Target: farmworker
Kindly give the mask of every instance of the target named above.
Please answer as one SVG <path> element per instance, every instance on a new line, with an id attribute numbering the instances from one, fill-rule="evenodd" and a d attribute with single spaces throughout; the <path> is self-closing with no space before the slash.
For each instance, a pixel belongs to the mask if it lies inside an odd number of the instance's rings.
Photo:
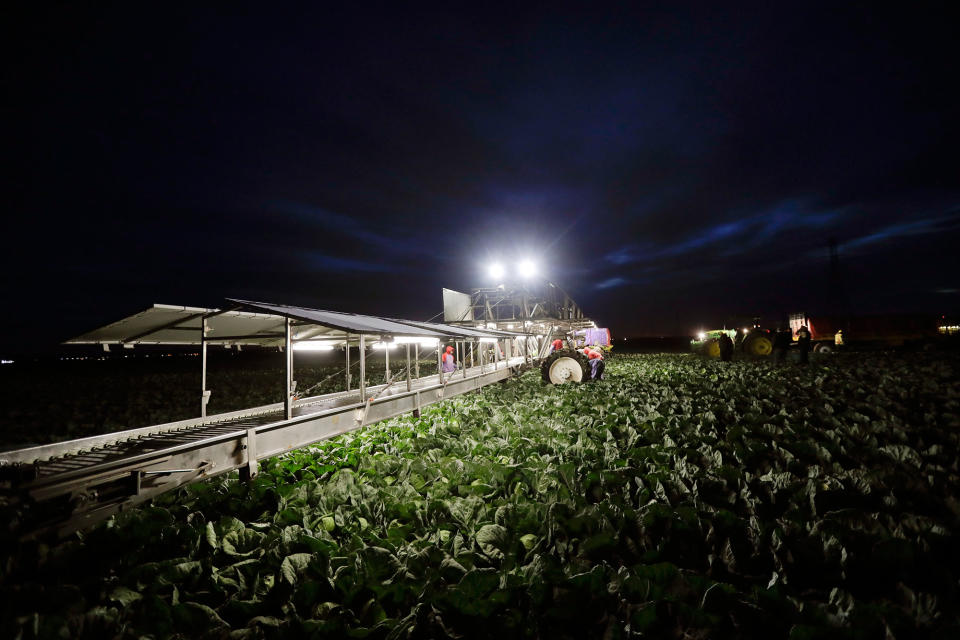
<path id="1" fill-rule="evenodd" d="M 592 349 L 588 346 L 584 346 L 583 353 L 587 358 L 591 367 L 591 379 L 596 380 L 603 379 L 603 374 L 605 367 L 605 365 L 602 353 L 598 350 Z"/>
<path id="2" fill-rule="evenodd" d="M 731 361 L 734 349 L 734 344 L 728 333 L 722 333 L 719 339 L 719 345 L 721 361 L 727 362 Z"/>
<path id="3" fill-rule="evenodd" d="M 842 330 L 837 329 L 839 330 L 835 333 L 835 346 L 838 348 L 842 346 L 843 346 L 844 342 L 843 341 Z"/>
<path id="4" fill-rule="evenodd" d="M 456 369 L 454 353 L 454 347 L 448 344 L 442 357 L 442 362 L 441 371 L 444 373 L 453 373 Z"/>
<path id="5" fill-rule="evenodd" d="M 801 325 L 797 332 L 798 341 L 798 345 L 800 352 L 800 363 L 804 364 L 808 363 L 811 338 L 811 334 L 809 330 L 805 325 Z"/>
<path id="6" fill-rule="evenodd" d="M 782 364 L 786 362 L 787 351 L 792 340 L 792 334 L 786 326 L 781 325 L 774 337 L 773 350 L 776 364 Z"/>
<path id="7" fill-rule="evenodd" d="M 561 350 L 563 347 L 563 343 L 561 339 L 556 339 L 552 341 L 550 353 Z"/>

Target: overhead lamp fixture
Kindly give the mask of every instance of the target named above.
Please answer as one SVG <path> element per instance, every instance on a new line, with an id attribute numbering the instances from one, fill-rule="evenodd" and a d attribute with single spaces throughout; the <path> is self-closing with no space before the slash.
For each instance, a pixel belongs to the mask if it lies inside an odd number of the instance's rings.
<path id="1" fill-rule="evenodd" d="M 528 260 L 522 260 L 518 265 L 518 271 L 519 275 L 523 278 L 530 278 L 536 275 L 537 271 L 537 267 L 532 261 Z"/>
<path id="2" fill-rule="evenodd" d="M 304 351 L 308 352 L 323 351 L 330 351 L 335 348 L 336 342 L 330 341 L 302 341 L 300 342 L 294 342 L 291 348 L 295 351 Z"/>

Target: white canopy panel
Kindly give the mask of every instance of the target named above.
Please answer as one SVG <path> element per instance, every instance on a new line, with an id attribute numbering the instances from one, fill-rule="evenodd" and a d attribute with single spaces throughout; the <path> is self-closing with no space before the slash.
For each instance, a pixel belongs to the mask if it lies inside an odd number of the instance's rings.
<path id="1" fill-rule="evenodd" d="M 201 318 L 208 316 L 207 342 L 214 344 L 231 344 L 268 346 L 283 344 L 284 319 L 273 315 L 234 310 L 224 311 L 213 309 L 160 304 L 156 304 L 148 309 L 66 341 L 65 344 L 141 344 L 164 345 L 201 345 Z"/>
<path id="2" fill-rule="evenodd" d="M 126 318 L 68 340 L 64 344 L 182 345 L 201 345 L 201 325 L 206 317 L 206 344 L 215 344 L 270 347 L 283 345 L 286 319 L 293 319 L 291 341 L 317 340 L 356 343 L 360 334 L 375 339 L 398 337 L 424 337 L 445 339 L 520 337 L 509 332 L 320 310 L 241 300 L 229 300 L 247 310 L 235 309 L 225 310 L 158 304 Z"/>
<path id="3" fill-rule="evenodd" d="M 247 308 L 264 311 L 291 318 L 300 322 L 329 328 L 344 333 L 389 336 L 403 336 L 458 337 L 462 335 L 455 330 L 451 331 L 414 327 L 402 320 L 392 320 L 381 317 L 324 310 L 236 299 L 227 300 Z"/>

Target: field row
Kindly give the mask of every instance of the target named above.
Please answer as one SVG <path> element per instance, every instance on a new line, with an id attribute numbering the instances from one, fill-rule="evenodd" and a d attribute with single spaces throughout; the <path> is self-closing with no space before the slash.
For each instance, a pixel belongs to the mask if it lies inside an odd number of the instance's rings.
<path id="1" fill-rule="evenodd" d="M 808 368 L 705 361 L 691 356 L 612 357 L 604 383 L 545 387 L 535 373 L 427 408 L 421 418 L 397 418 L 266 463 L 251 484 L 228 478 L 197 484 L 60 546 L 23 548 L 6 559 L 0 596 L 9 609 L 1 623 L 24 637 L 266 637 L 451 637 L 612 638 L 642 637 L 945 638 L 960 636 L 960 551 L 954 541 L 960 524 L 958 450 L 960 442 L 960 389 L 956 361 L 948 356 L 872 356 L 862 359 L 840 357 Z"/>

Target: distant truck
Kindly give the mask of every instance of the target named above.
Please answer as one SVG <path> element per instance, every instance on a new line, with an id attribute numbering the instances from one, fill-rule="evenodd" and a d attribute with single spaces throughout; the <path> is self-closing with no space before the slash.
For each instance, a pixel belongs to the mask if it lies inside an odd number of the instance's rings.
<path id="1" fill-rule="evenodd" d="M 795 342 L 797 338 L 796 331 L 804 324 L 810 330 L 813 350 L 819 353 L 828 353 L 843 345 L 900 347 L 909 346 L 931 347 L 942 338 L 943 332 L 935 316 L 912 314 L 865 316 L 852 316 L 843 320 L 829 316 L 810 316 L 802 312 L 789 315 L 789 324 Z"/>

